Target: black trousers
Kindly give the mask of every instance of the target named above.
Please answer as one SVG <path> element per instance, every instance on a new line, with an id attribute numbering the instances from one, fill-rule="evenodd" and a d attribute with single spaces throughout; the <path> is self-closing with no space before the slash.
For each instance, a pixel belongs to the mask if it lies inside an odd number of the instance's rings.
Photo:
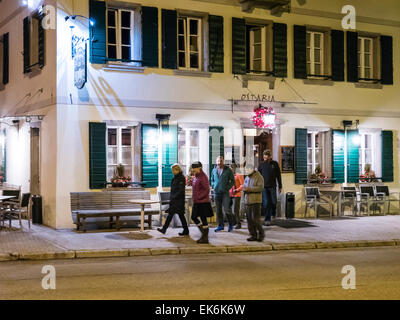
<path id="1" fill-rule="evenodd" d="M 168 228 L 175 214 L 176 213 L 169 213 L 166 220 L 163 228 L 166 229 Z M 188 225 L 184 214 L 183 213 L 179 213 L 178 215 L 179 217 L 183 228 L 188 228 Z"/>
<path id="2" fill-rule="evenodd" d="M 260 219 L 261 215 L 261 203 L 257 204 L 246 205 L 246 212 L 248 225 L 248 229 L 250 234 L 253 238 L 264 238 L 264 231 L 262 227 Z"/>

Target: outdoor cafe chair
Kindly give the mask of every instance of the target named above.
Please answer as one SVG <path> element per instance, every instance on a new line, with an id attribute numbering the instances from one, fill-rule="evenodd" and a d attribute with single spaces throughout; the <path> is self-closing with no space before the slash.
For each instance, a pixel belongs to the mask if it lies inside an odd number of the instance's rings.
<path id="1" fill-rule="evenodd" d="M 374 214 L 378 208 L 380 213 L 381 211 L 381 206 L 385 206 L 385 194 L 383 193 L 376 193 L 375 188 L 372 184 L 368 186 L 360 186 L 360 196 L 363 201 L 367 203 L 367 207 L 368 214 L 369 216 L 370 211 L 371 206 Z"/>
<path id="2" fill-rule="evenodd" d="M 307 214 L 307 209 L 310 208 L 314 208 L 315 216 L 316 219 L 318 216 L 318 207 L 322 205 L 329 205 L 330 211 L 330 217 L 332 217 L 333 207 L 333 205 L 331 199 L 329 199 L 322 197 L 321 196 L 320 192 L 318 187 L 305 187 L 305 196 L 306 204 L 305 213 L 304 217 L 306 218 Z"/>
<path id="3" fill-rule="evenodd" d="M 159 225 L 160 226 L 162 226 L 162 217 L 163 215 L 169 207 L 170 197 L 170 192 L 159 192 L 158 194 L 160 205 Z"/>
<path id="4" fill-rule="evenodd" d="M 388 209 L 387 213 L 390 214 L 390 203 L 393 202 L 398 202 L 399 204 L 399 209 L 400 207 L 400 193 L 398 192 L 391 192 L 389 191 L 389 187 L 384 185 L 378 185 L 380 186 L 376 186 L 376 190 L 377 194 L 384 194 L 385 203 L 386 201 L 388 204 Z M 393 196 L 398 195 L 395 197 Z"/>
<path id="5" fill-rule="evenodd" d="M 348 206 L 351 210 L 352 215 L 356 215 L 353 213 L 355 212 L 355 208 L 357 208 L 357 191 L 356 187 L 342 187 L 341 200 L 341 212 L 345 213 L 344 212 L 344 209 Z"/>
<path id="6" fill-rule="evenodd" d="M 4 220 L 9 220 L 9 227 L 11 230 L 12 224 L 12 220 L 17 219 L 19 220 L 20 227 L 22 228 L 22 213 L 25 212 L 27 217 L 29 228 L 31 227 L 31 222 L 30 224 L 31 217 L 31 213 L 29 209 L 29 207 L 31 195 L 30 193 L 27 193 L 23 194 L 19 202 L 11 201 L 10 200 L 3 202 L 3 207 L 2 211 L 3 215 L 3 226 L 4 224 Z"/>

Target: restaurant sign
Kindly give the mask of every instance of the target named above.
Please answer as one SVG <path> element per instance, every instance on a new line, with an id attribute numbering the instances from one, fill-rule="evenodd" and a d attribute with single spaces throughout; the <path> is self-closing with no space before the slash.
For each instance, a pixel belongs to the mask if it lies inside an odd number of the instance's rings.
<path id="1" fill-rule="evenodd" d="M 274 95 L 260 94 L 257 95 L 248 93 L 246 94 L 242 94 L 241 99 L 241 101 L 246 101 L 263 102 L 275 102 L 275 100 Z"/>
<path id="2" fill-rule="evenodd" d="M 74 61 L 74 84 L 78 89 L 82 89 L 87 81 L 87 46 L 86 42 L 81 42 L 76 45 L 74 49 L 75 49 L 73 61 Z"/>

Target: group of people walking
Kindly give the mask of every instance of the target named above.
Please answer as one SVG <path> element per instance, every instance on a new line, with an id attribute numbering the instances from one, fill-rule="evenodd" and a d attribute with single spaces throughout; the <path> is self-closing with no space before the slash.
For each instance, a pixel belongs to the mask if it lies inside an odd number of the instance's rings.
<path id="1" fill-rule="evenodd" d="M 185 215 L 185 190 L 187 184 L 192 186 L 193 205 L 191 218 L 201 232 L 201 237 L 197 242 L 203 244 L 208 244 L 209 227 L 207 219 L 214 216 L 210 198 L 210 184 L 213 189 L 218 225 L 214 232 L 219 232 L 225 229 L 224 212 L 228 225 L 228 233 L 240 228 L 244 213 L 246 214 L 247 223 L 250 236 L 247 241 L 263 241 L 265 236 L 261 221 L 261 214 L 265 217 L 264 225 L 271 225 L 271 219 L 276 216 L 277 193 L 276 189 L 282 190 L 281 172 L 278 163 L 272 160 L 272 153 L 268 149 L 263 154 L 264 160 L 256 170 L 254 166 L 249 164 L 245 166 L 245 177 L 237 171 L 237 167 L 234 163 L 229 167 L 225 164 L 223 156 L 217 158 L 216 165 L 211 174 L 210 181 L 204 172 L 202 164 L 198 161 L 192 164 L 191 169 L 194 177 L 187 182 L 178 163 L 172 166 L 174 177 L 171 182 L 170 201 L 167 218 L 163 227 L 156 230 L 165 234 L 175 214 L 179 216 L 184 230 L 178 235 L 184 236 L 189 234 L 189 230 Z"/>

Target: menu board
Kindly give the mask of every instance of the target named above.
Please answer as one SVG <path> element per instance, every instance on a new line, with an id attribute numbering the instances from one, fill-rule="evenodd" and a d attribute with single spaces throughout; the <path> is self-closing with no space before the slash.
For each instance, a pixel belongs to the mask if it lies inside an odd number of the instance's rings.
<path id="1" fill-rule="evenodd" d="M 294 157 L 295 147 L 293 146 L 281 146 L 280 151 L 280 165 L 282 173 L 290 173 L 294 172 Z"/>

